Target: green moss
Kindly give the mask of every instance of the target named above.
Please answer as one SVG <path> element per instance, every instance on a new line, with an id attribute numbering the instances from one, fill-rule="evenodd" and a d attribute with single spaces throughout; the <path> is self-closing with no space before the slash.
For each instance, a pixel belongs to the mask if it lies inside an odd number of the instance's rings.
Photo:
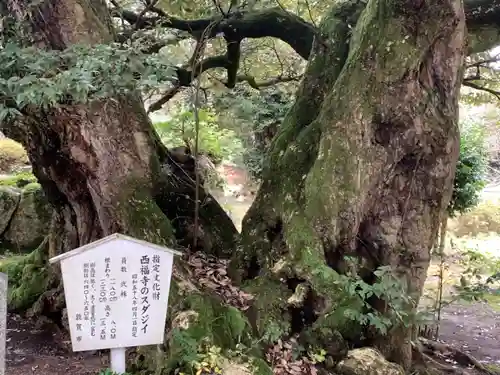
<path id="1" fill-rule="evenodd" d="M 21 198 L 14 215 L 6 231 L 3 236 L 3 245 L 11 249 L 24 252 L 29 251 L 40 244 L 45 236 L 48 234 L 52 213 L 52 208 L 49 204 L 40 184 L 34 182 L 25 186 L 21 191 Z"/>
<path id="2" fill-rule="evenodd" d="M 37 182 L 31 182 L 29 183 L 23 187 L 23 192 L 24 194 L 37 193 L 43 191 L 41 185 Z"/>
<path id="3" fill-rule="evenodd" d="M 495 374 L 500 374 L 500 365 L 493 363 L 488 363 L 490 364 L 485 364 L 485 367 L 490 371 Z"/>
<path id="4" fill-rule="evenodd" d="M 270 277 L 262 276 L 250 281 L 243 287 L 245 291 L 253 295 L 257 296 L 250 311 L 251 322 L 255 329 L 257 337 L 267 337 L 267 341 L 272 341 L 273 336 L 279 337 L 289 332 L 290 328 L 290 321 L 287 310 L 287 299 L 291 294 L 286 285 Z"/>
<path id="5" fill-rule="evenodd" d="M 133 365 L 135 371 L 142 369 L 146 374 L 149 369 L 162 369 L 163 373 L 168 373 L 176 369 L 188 369 L 191 362 L 197 359 L 197 355 L 202 344 L 208 344 L 219 347 L 225 350 L 234 349 L 239 342 L 251 346 L 251 329 L 247 319 L 242 312 L 230 306 L 225 306 L 217 299 L 208 295 L 202 294 L 197 291 L 183 292 L 179 286 L 174 281 L 170 295 L 174 297 L 169 304 L 169 316 L 175 323 L 169 322 L 167 326 L 173 325 L 172 331 L 167 333 L 166 352 L 158 353 L 155 348 L 140 348 L 141 359 Z M 179 323 L 180 320 L 186 320 L 184 324 Z M 183 313 L 187 318 L 182 318 Z"/>
<path id="6" fill-rule="evenodd" d="M 151 189 L 148 183 L 142 181 L 137 179 L 132 178 L 123 183 L 123 187 L 117 208 L 121 213 L 120 218 L 122 218 L 122 226 L 128 235 L 161 245 L 173 245 L 175 240 L 174 231 L 169 221 L 161 210 L 152 198 Z"/>
<path id="7" fill-rule="evenodd" d="M 48 202 L 47 198 L 43 189 L 41 185 L 37 182 L 32 182 L 23 187 L 21 200 L 22 202 L 23 197 L 28 197 L 30 196 L 33 201 L 34 207 L 40 221 L 50 223 L 51 218 L 52 214 L 52 209 Z"/>
<path id="8" fill-rule="evenodd" d="M 21 172 L 5 177 L 0 178 L 0 186 L 6 186 L 22 188 L 28 184 L 32 183 L 37 182 L 36 178 L 32 173 L 28 172 Z"/>
<path id="9" fill-rule="evenodd" d="M 47 290 L 49 283 L 50 276 L 46 263 L 46 257 L 45 252 L 48 241 L 44 241 L 40 246 L 29 254 L 20 256 L 14 256 L 3 260 L 0 264 L 0 272 L 7 274 L 9 286 L 8 293 L 8 309 L 16 311 L 22 311 L 32 306 L 41 294 Z"/>

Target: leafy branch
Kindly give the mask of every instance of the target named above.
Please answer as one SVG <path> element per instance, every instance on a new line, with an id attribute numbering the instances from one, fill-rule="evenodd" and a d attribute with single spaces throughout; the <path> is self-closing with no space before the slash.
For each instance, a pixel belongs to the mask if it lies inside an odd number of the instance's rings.
<path id="1" fill-rule="evenodd" d="M 45 50 L 33 47 L 23 48 L 11 43 L 5 45 L 0 52 L 0 119 L 15 115 L 19 115 L 27 108 L 33 106 L 45 109 L 62 104 L 81 103 L 126 94 L 138 89 L 145 91 L 158 89 L 162 84 L 169 83 L 175 78 L 175 72 L 170 65 L 156 55 L 146 55 L 131 49 L 125 49 L 116 45 L 97 45 L 92 47 L 75 45 L 63 51 Z"/>
<path id="2" fill-rule="evenodd" d="M 112 1 L 113 5 L 112 14 L 126 21 L 129 26 L 123 33 L 131 35 L 131 30 L 146 30 L 160 27 L 180 31 L 199 41 L 202 34 L 211 25 L 209 33 L 205 33 L 204 39 L 208 40 L 219 37 L 225 40 L 227 49 L 224 55 L 208 57 L 201 64 L 204 69 L 194 69 L 196 78 L 205 71 L 216 68 L 224 68 L 227 72 L 227 79 L 223 84 L 232 89 L 237 82 L 245 81 L 255 88 L 266 86 L 258 84 L 250 77 L 237 74 L 241 55 L 240 44 L 245 39 L 271 37 L 279 39 L 288 44 L 298 55 L 307 60 L 310 54 L 314 39 L 322 41 L 321 31 L 314 25 L 290 12 L 278 2 L 279 6 L 267 9 L 247 9 L 242 6 L 231 6 L 228 11 L 223 11 L 219 3 L 215 1 L 216 13 L 211 17 L 188 20 L 174 17 L 155 5 L 146 5 L 144 9 L 138 13 L 121 8 L 116 1 Z M 470 44 L 470 52 L 474 53 L 487 50 L 495 46 L 500 40 L 500 0 L 465 0 L 465 8 Z M 159 100 L 151 106 L 150 112 L 158 110 L 184 87 L 190 87 L 192 80 L 186 78 L 192 76 L 191 63 L 176 69 L 178 77 L 173 87 L 167 90 Z M 338 17 L 343 23 L 348 17 L 351 24 L 356 22 L 355 15 L 360 6 L 358 1 L 350 1 L 341 6 Z M 467 85 L 476 89 L 478 85 L 466 80 Z M 282 77 L 268 82 L 283 82 Z M 489 31 L 488 38 L 484 38 L 485 29 Z M 153 50 L 157 51 L 156 47 L 161 47 L 162 43 L 158 42 Z M 324 41 L 320 43 L 328 49 L 328 43 Z M 490 88 L 489 90 L 483 90 L 496 95 Z M 497 32 L 492 34 L 491 29 Z"/>

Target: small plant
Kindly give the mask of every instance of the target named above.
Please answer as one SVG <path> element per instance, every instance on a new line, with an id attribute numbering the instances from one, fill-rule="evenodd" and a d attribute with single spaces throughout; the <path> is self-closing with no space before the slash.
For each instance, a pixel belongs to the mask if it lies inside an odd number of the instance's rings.
<path id="1" fill-rule="evenodd" d="M 327 352 L 323 349 L 322 348 L 315 351 L 310 351 L 308 352 L 308 356 L 312 363 L 314 364 L 323 363 L 326 359 Z"/>
<path id="2" fill-rule="evenodd" d="M 222 361 L 223 361 L 222 350 L 221 348 L 216 346 L 210 345 L 205 351 L 201 352 L 198 356 L 197 360 L 192 362 L 192 366 L 196 371 L 196 375 L 209 374 L 221 374 L 222 372 L 221 368 L 223 364 Z"/>
<path id="3" fill-rule="evenodd" d="M 403 324 L 405 326 L 409 326 L 415 317 L 411 316 L 408 307 L 413 305 L 413 300 L 407 293 L 407 288 L 403 281 L 396 276 L 390 266 L 381 266 L 373 272 L 377 279 L 373 284 L 369 284 L 362 280 L 360 276 L 354 271 L 350 271 L 345 275 L 339 275 L 339 284 L 343 289 L 345 294 L 343 306 L 337 310 L 346 318 L 364 325 L 368 325 L 373 327 L 382 334 L 386 334 L 389 328 L 395 325 Z M 367 300 L 374 296 L 384 300 L 388 308 L 386 313 L 382 313 L 372 308 Z M 355 266 L 358 261 L 356 258 L 345 258 Z M 360 269 L 356 265 L 353 270 Z"/>

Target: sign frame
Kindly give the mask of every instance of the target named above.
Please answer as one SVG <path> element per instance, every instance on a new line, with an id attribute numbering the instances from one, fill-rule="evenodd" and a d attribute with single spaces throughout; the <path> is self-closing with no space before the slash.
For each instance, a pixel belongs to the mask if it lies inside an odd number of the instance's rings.
<path id="1" fill-rule="evenodd" d="M 66 303 L 68 310 L 68 318 L 70 314 L 70 307 L 75 307 L 68 302 L 68 294 L 75 291 L 75 286 L 72 282 L 71 276 L 67 273 L 65 274 L 64 267 L 69 259 L 80 256 L 87 252 L 106 245 L 118 240 L 137 246 L 141 246 L 151 252 L 159 252 L 168 253 L 172 256 L 168 258 L 166 265 L 169 269 L 166 273 L 164 267 L 161 272 L 161 276 L 169 275 L 169 279 L 164 281 L 168 286 L 168 290 L 164 292 L 164 298 L 167 305 L 170 291 L 170 285 L 175 255 L 182 256 L 181 252 L 165 247 L 118 233 L 115 233 L 98 240 L 87 244 L 70 251 L 49 259 L 49 264 L 60 264 Z M 80 349 L 76 350 L 77 351 L 110 349 L 110 354 L 111 370 L 119 374 L 124 373 L 126 365 L 126 348 L 131 345 L 120 346 L 114 347 L 109 346 L 96 348 Z M 75 343 L 73 340 L 76 335 L 76 328 L 70 323 L 70 331 L 73 344 L 73 349 L 75 352 Z M 159 344 L 163 343 L 163 334 L 161 334 L 161 341 L 154 339 L 155 343 Z M 82 261 L 83 270 L 87 264 Z M 164 314 L 167 314 L 167 306 L 165 306 Z M 163 324 L 161 332 L 163 333 L 165 321 Z M 103 264 L 106 256 L 102 255 Z M 155 345 L 147 343 L 143 345 Z M 162 258 L 158 258 L 159 263 Z M 113 249 L 109 251 L 118 251 Z M 71 286 L 65 285 L 70 283 Z M 127 300 L 131 300 L 129 296 Z M 156 330 L 160 327 L 155 327 Z M 97 295 L 97 288 L 95 290 Z M 70 292 L 69 288 L 72 288 Z"/>

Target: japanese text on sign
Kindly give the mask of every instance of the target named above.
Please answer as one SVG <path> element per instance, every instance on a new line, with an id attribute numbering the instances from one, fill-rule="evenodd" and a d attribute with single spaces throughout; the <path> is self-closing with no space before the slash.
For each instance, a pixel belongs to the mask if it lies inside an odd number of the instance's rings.
<path id="1" fill-rule="evenodd" d="M 89 350 L 157 344 L 163 342 L 163 331 L 157 327 L 164 327 L 165 322 L 173 254 L 149 249 L 137 249 L 137 244 L 120 244 L 120 249 L 108 250 L 97 248 L 66 259 L 62 261 L 63 275 L 73 347 L 73 351 Z"/>

